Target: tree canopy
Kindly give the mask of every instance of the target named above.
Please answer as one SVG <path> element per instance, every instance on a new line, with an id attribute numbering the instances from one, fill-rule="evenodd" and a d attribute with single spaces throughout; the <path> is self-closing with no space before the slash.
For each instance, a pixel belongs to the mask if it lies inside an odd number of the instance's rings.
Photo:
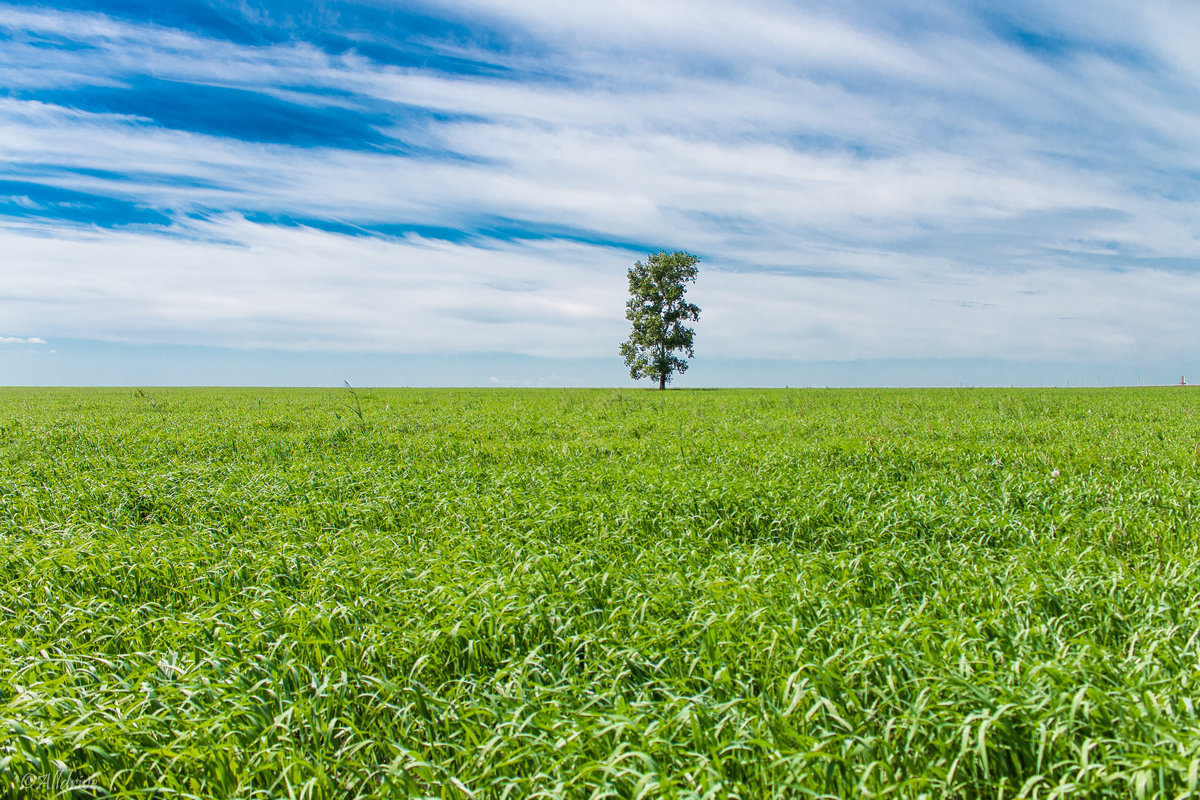
<path id="1" fill-rule="evenodd" d="M 626 305 L 626 317 L 633 327 L 629 337 L 619 349 L 634 380 L 648 377 L 658 380 L 659 389 L 664 389 L 674 374 L 686 372 L 689 362 L 675 353 L 684 352 L 687 358 L 693 358 L 694 330 L 683 323 L 699 321 L 700 308 L 685 299 L 687 284 L 696 281 L 698 257 L 679 251 L 671 253 L 661 251 L 647 257 L 646 262 L 637 261 L 628 271 L 630 297 Z"/>

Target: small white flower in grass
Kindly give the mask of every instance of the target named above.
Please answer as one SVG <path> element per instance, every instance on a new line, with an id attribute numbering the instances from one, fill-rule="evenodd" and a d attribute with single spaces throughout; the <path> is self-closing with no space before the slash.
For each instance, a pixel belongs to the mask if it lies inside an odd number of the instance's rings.
<path id="1" fill-rule="evenodd" d="M 1051 472 L 1050 476 L 1052 480 L 1057 479 L 1060 475 L 1060 470 L 1056 468 Z"/>

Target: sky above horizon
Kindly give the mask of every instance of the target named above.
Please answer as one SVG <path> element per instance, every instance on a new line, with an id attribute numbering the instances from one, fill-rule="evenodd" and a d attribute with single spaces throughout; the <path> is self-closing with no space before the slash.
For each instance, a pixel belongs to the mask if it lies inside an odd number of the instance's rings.
<path id="1" fill-rule="evenodd" d="M 627 332 L 625 269 L 651 251 L 684 249 L 701 257 L 695 361 L 676 386 L 1175 382 L 1198 362 L 1200 274 L 1200 5 L 1176 0 L 1069 2 L 683 2 L 679 1 L 247 2 L 240 0 L 61 0 L 51 3 L 0 2 L 0 384 L 121 384 L 630 385 L 616 348 Z"/>

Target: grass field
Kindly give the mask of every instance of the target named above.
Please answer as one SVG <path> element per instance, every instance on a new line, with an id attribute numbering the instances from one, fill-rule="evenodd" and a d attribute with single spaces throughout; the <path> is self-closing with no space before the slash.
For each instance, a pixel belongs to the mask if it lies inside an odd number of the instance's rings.
<path id="1" fill-rule="evenodd" d="M 1169 388 L 1126 390 L 797 391 L 219 390 L 2 390 L 0 400 L 0 786 L 11 797 L 825 797 L 1200 797 L 1200 394 Z"/>

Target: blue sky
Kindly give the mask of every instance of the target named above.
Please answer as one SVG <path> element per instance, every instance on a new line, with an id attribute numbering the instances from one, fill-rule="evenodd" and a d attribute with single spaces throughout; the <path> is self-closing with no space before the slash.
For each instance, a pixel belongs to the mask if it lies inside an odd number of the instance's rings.
<path id="1" fill-rule="evenodd" d="M 1200 6 L 1190 2 L 751 2 L 470 0 L 455 2 L 62 1 L 0 4 L 0 384 L 94 384 L 629 385 L 616 348 L 624 336 L 625 268 L 654 249 L 686 249 L 703 259 L 692 297 L 702 308 L 694 365 L 674 385 L 1087 385 L 1200 379 L 1200 47 Z"/>

